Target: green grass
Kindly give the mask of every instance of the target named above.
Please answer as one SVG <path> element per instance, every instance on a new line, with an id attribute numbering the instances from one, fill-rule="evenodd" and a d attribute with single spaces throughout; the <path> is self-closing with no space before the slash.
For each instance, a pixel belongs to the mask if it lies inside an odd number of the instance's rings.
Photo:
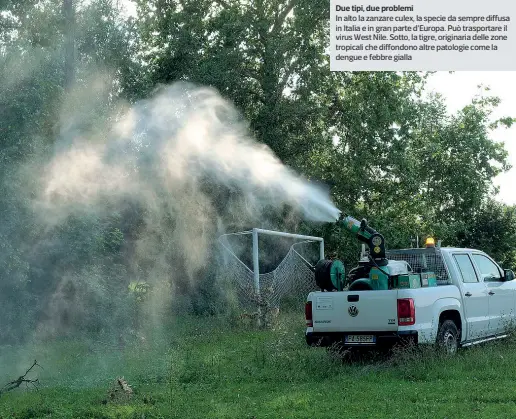
<path id="1" fill-rule="evenodd" d="M 406 351 L 392 358 L 350 364 L 344 363 L 323 348 L 308 348 L 304 342 L 302 316 L 284 316 L 274 331 L 255 331 L 228 327 L 220 319 L 177 319 L 167 332 L 153 339 L 154 344 L 145 349 L 130 347 L 122 351 L 99 343 L 64 341 L 24 348 L 0 347 L 0 383 L 18 377 L 35 358 L 45 369 L 36 371 L 41 383 L 39 391 L 23 388 L 0 396 L 0 418 L 173 418 L 311 418 L 315 417 L 376 418 L 455 418 L 516 417 L 516 342 L 507 341 L 461 351 L 454 359 L 443 359 L 428 351 Z M 106 402 L 108 390 L 116 376 L 123 376 L 135 388 L 132 401 L 118 403 Z"/>

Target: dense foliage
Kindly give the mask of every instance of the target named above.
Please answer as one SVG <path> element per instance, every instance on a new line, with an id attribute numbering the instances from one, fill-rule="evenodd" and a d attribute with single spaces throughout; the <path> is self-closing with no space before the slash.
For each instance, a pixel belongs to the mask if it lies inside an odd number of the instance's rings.
<path id="1" fill-rule="evenodd" d="M 96 126 L 108 126 L 121 103 L 144 99 L 158 84 L 186 80 L 214 87 L 235 104 L 247 121 L 255 139 L 271 148 L 281 160 L 307 178 L 328 185 L 336 205 L 345 212 L 368 219 L 387 239 L 390 247 L 406 247 L 430 234 L 450 245 L 473 246 L 489 252 L 507 267 L 515 265 L 515 209 L 495 201 L 494 177 L 508 168 L 506 150 L 490 138 L 491 113 L 499 100 L 482 94 L 455 115 L 450 116 L 440 96 L 423 96 L 427 74 L 377 72 L 331 73 L 327 54 L 329 3 L 321 0 L 263 0 L 247 2 L 236 0 L 137 0 L 137 19 L 126 18 L 111 0 L 94 0 L 82 3 L 63 0 L 0 2 L 0 186 L 2 223 L 0 227 L 0 342 L 25 338 L 31 330 L 46 336 L 80 331 L 100 333 L 110 328 L 139 327 L 142 312 L 138 302 L 146 298 L 129 285 L 152 270 L 130 263 L 146 216 L 136 204 L 114 209 L 108 215 L 73 217 L 51 230 L 37 223 L 31 203 L 40 185 L 30 174 L 53 154 L 71 132 L 86 132 Z M 330 249 L 349 261 L 357 258 L 357 241 L 329 226 L 283 219 L 275 213 L 269 222 L 279 228 L 326 235 Z M 214 312 L 206 300 L 217 298 L 207 273 L 199 272 L 199 281 L 169 284 L 165 277 L 156 285 L 159 293 L 170 292 L 171 285 L 194 312 Z M 511 117 L 494 123 L 511 126 Z"/>

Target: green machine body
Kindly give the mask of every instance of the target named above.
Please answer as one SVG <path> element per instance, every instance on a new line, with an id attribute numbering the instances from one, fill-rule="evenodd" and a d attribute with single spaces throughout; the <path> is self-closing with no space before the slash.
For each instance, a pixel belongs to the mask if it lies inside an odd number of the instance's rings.
<path id="1" fill-rule="evenodd" d="M 389 266 L 384 266 L 381 270 L 376 267 L 371 268 L 369 275 L 369 280 L 373 290 L 389 290 L 389 276 L 385 273 L 390 274 L 389 270 Z"/>
<path id="2" fill-rule="evenodd" d="M 420 274 L 421 276 L 421 283 L 422 287 L 433 287 L 437 286 L 437 281 L 435 272 L 424 272 Z"/>
<path id="3" fill-rule="evenodd" d="M 394 288 L 402 289 L 407 288 L 421 288 L 421 278 L 419 274 L 402 274 L 397 276 L 393 280 L 393 284 Z"/>

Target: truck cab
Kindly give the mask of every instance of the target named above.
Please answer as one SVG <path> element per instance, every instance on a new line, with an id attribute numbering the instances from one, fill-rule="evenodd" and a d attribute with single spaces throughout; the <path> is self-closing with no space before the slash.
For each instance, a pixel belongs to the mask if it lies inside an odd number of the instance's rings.
<path id="1" fill-rule="evenodd" d="M 406 263 L 409 270 L 407 277 L 413 279 L 412 283 L 403 284 L 394 282 L 386 289 L 316 291 L 309 294 L 306 304 L 306 339 L 308 344 L 326 346 L 337 342 L 344 347 L 376 347 L 391 346 L 402 340 L 410 340 L 418 344 L 438 344 L 452 354 L 460 347 L 505 337 L 515 320 L 516 302 L 516 282 L 512 271 L 503 269 L 486 253 L 475 249 L 434 247 L 421 249 L 404 249 L 387 252 L 387 260 Z M 435 273 L 435 284 L 424 283 L 425 272 Z"/>

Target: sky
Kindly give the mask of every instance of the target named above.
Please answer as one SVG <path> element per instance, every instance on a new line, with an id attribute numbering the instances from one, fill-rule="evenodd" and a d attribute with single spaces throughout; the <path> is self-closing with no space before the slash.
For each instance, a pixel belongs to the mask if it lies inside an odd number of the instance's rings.
<path id="1" fill-rule="evenodd" d="M 481 72 L 470 71 L 466 72 L 437 72 L 430 77 L 427 87 L 428 91 L 438 92 L 444 97 L 450 113 L 454 113 L 471 102 L 474 96 L 481 90 L 477 87 L 481 84 L 490 87 L 490 94 L 500 97 L 501 102 L 493 116 L 495 118 L 506 116 L 516 117 L 516 72 L 501 71 L 497 72 Z M 504 143 L 509 155 L 509 161 L 514 168 L 496 178 L 495 183 L 500 189 L 497 199 L 508 204 L 516 204 L 516 193 L 512 193 L 516 182 L 516 125 L 509 129 L 500 128 L 492 132 L 491 139 Z M 134 4 L 129 0 L 121 0 L 126 10 L 127 15 L 136 16 L 136 11 Z"/>

